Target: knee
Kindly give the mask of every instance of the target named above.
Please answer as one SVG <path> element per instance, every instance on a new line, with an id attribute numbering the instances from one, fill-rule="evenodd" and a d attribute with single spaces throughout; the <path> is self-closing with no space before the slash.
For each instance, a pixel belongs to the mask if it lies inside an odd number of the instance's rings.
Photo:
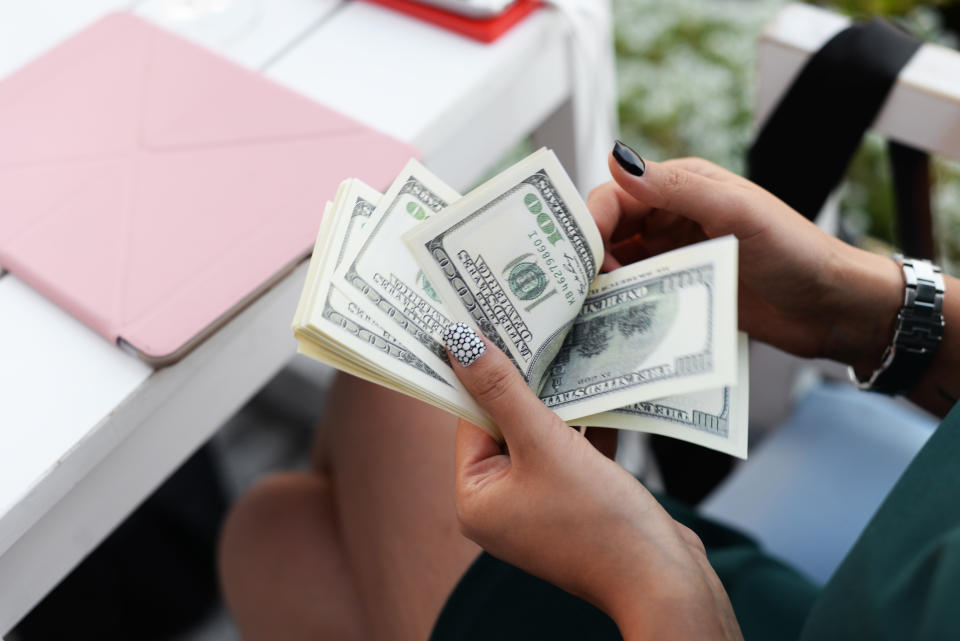
<path id="1" fill-rule="evenodd" d="M 258 482 L 236 501 L 226 519 L 221 533 L 218 554 L 219 573 L 223 592 L 228 602 L 251 587 L 259 584 L 265 575 L 289 562 L 291 549 L 304 534 L 304 523 L 317 517 L 316 512 L 329 509 L 329 484 L 324 477 L 303 473 L 274 474 Z"/>

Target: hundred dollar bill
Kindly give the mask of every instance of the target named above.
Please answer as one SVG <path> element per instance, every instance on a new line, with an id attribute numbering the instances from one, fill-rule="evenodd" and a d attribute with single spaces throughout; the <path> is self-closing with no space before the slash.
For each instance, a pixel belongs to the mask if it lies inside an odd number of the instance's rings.
<path id="1" fill-rule="evenodd" d="M 338 229 L 334 246 L 332 250 L 336 252 L 336 259 L 331 267 L 333 272 L 343 263 L 345 257 L 353 254 L 348 251 L 349 246 L 358 246 L 359 242 L 365 237 L 363 233 L 366 224 L 370 219 L 382 195 L 355 178 L 343 182 L 354 187 L 354 191 L 350 192 L 344 199 L 344 204 L 350 212 L 342 229 Z M 339 241 L 339 247 L 335 246 Z"/>
<path id="2" fill-rule="evenodd" d="M 599 276 L 592 285 L 581 310 L 549 370 L 539 397 L 565 421 L 661 397 L 732 385 L 737 383 L 736 317 L 737 239 L 728 236 L 675 250 Z"/>
<path id="3" fill-rule="evenodd" d="M 441 215 L 412 229 L 403 238 L 452 317 L 476 327 L 511 358 L 533 390 L 538 390 L 585 298 L 591 282 L 598 272 L 603 255 L 602 241 L 592 217 L 553 152 L 543 148 L 450 205 Z"/>
<path id="4" fill-rule="evenodd" d="M 738 372 L 736 385 L 665 397 L 637 403 L 602 413 L 573 420 L 570 424 L 619 428 L 663 435 L 683 440 L 742 458 L 747 458 L 749 390 L 749 372 L 748 341 L 745 333 L 738 333 Z"/>
<path id="5" fill-rule="evenodd" d="M 398 177 L 380 200 L 362 229 L 362 240 L 358 243 L 349 240 L 347 255 L 334 274 L 334 282 L 368 314 L 384 327 L 392 327 L 409 349 L 452 385 L 456 378 L 449 365 L 441 337 L 443 329 L 452 322 L 430 282 L 424 275 L 417 263 L 399 240 L 404 233 L 427 221 L 461 196 L 412 158 Z"/>
<path id="6" fill-rule="evenodd" d="M 299 351 L 342 370 L 452 412 L 500 437 L 499 429 L 468 394 L 451 369 L 440 338 L 442 330 L 456 319 L 474 325 L 505 351 L 543 401 L 569 423 L 613 426 L 666 433 L 735 454 L 745 449 L 745 383 L 735 386 L 738 359 L 734 345 L 736 321 L 736 239 L 715 240 L 650 259 L 596 278 L 604 250 L 593 219 L 552 152 L 543 149 L 462 197 L 413 160 L 383 196 L 357 180 L 345 180 L 323 218 L 294 322 Z"/>
<path id="7" fill-rule="evenodd" d="M 316 359 L 353 374 L 442 407 L 498 434 L 493 424 L 452 374 L 445 379 L 409 349 L 401 339 L 372 317 L 333 282 L 333 273 L 342 259 L 341 249 L 347 245 L 350 233 L 360 233 L 363 222 L 381 198 L 380 194 L 354 178 L 343 183 L 332 206 L 328 207 L 318 237 L 311 266 L 294 321 L 294 331 L 299 343 L 298 350 Z"/>
<path id="8" fill-rule="evenodd" d="M 333 202 L 327 202 L 323 211 L 317 236 L 312 252 L 307 274 L 292 324 L 294 330 L 302 324 L 304 317 L 316 296 L 316 283 L 326 262 L 320 258 L 325 255 L 329 244 L 334 218 L 331 214 L 335 203 L 339 203 L 349 181 L 342 181 L 339 186 Z"/>

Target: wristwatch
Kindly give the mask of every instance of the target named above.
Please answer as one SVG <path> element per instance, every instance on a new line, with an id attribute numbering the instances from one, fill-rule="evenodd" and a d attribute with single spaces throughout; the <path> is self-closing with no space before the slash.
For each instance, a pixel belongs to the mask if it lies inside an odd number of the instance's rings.
<path id="1" fill-rule="evenodd" d="M 866 380 L 861 380 L 852 366 L 848 369 L 851 379 L 860 389 L 898 395 L 914 385 L 940 345 L 945 324 L 942 312 L 945 286 L 941 268 L 924 259 L 905 258 L 899 254 L 892 257 L 902 265 L 905 281 L 904 305 L 899 311 L 892 343 L 885 349 L 880 367 Z"/>

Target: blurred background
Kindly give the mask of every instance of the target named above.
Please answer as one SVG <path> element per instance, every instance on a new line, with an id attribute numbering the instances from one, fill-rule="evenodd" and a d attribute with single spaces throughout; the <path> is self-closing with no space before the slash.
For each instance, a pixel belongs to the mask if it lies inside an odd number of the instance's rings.
<path id="1" fill-rule="evenodd" d="M 746 154 L 756 132 L 753 113 L 757 43 L 765 26 L 788 2 L 783 0 L 612 0 L 620 137 L 647 158 L 658 160 L 681 156 L 699 155 L 738 173 L 744 173 Z M 211 449 L 229 503 L 259 478 L 273 470 L 306 467 L 309 447 L 333 371 L 305 358 L 297 358 L 216 433 Z M 846 239 L 889 255 L 898 244 L 886 139 L 868 133 L 848 172 L 839 197 L 840 223 Z M 954 48 L 960 47 L 960 0 L 921 2 L 910 0 L 846 0 L 816 4 L 857 19 L 883 15 L 922 40 Z M 960 276 L 960 163 L 933 158 L 932 206 L 936 260 L 949 272 Z M 185 599 L 198 607 L 183 613 L 184 626 L 175 624 L 172 605 L 167 605 L 171 631 L 153 624 L 130 603 L 131 619 L 145 621 L 142 637 L 205 640 L 238 638 L 235 628 L 215 597 L 205 594 Z M 53 638 L 44 632 L 44 625 L 56 619 L 57 607 L 69 610 L 86 589 L 81 583 L 71 591 L 58 588 L 7 641 Z M 752 397 L 774 404 L 773 414 L 751 403 L 751 439 L 759 444 L 767 427 L 780 423 L 789 409 L 784 395 L 758 394 L 754 383 Z M 785 373 L 753 379 L 772 388 L 792 389 L 797 399 L 797 368 L 779 369 Z M 212 550 L 204 549 L 199 555 L 207 584 L 191 579 L 199 590 L 213 591 Z M 510 152 L 490 175 L 528 154 L 535 144 L 528 140 Z M 641 444 L 627 442 L 622 454 L 636 469 L 645 459 Z M 124 524 L 111 538 L 142 540 Z M 100 629 L 98 637 L 89 637 L 77 627 L 72 638 L 112 638 Z M 156 585 L 156 592 L 170 595 L 167 585 Z M 86 564 L 87 577 L 97 573 Z M 644 477 L 655 487 L 656 478 Z"/>
<path id="2" fill-rule="evenodd" d="M 746 152 L 754 136 L 752 108 L 757 41 L 766 23 L 788 3 L 783 0 L 612 0 L 617 66 L 621 134 L 623 140 L 654 160 L 691 155 L 702 156 L 740 174 L 744 173 Z M 885 139 L 869 133 L 849 169 L 840 202 L 841 221 L 848 235 L 884 253 L 892 253 L 891 246 L 896 245 L 893 199 Z M 953 0 L 918 2 L 914 0 L 845 0 L 811 3 L 859 19 L 883 15 L 922 40 L 954 48 L 960 43 L 960 2 Z M 952 274 L 960 272 L 960 163 L 934 158 L 931 169 L 935 184 L 931 195 L 938 260 Z"/>

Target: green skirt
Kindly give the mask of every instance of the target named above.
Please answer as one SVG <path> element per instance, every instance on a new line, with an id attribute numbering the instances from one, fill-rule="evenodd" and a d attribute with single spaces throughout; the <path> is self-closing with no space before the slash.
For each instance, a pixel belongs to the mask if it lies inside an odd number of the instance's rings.
<path id="1" fill-rule="evenodd" d="M 960 412 L 960 404 L 951 411 L 905 471 L 826 586 L 821 589 L 794 570 L 766 554 L 749 537 L 698 515 L 690 508 L 663 496 L 659 500 L 675 519 L 693 529 L 703 539 L 710 561 L 726 588 L 746 641 L 902 640 L 935 641 L 960 639 Z M 433 629 L 432 641 L 504 640 L 604 640 L 621 638 L 613 621 L 602 612 L 570 594 L 484 553 L 467 571 L 450 596 Z"/>
<path id="2" fill-rule="evenodd" d="M 601 641 L 622 639 L 616 625 L 608 616 L 588 603 L 484 552 L 465 573 L 449 598 L 434 628 L 430 641 L 548 640 L 552 641 L 581 640 Z M 699 516 L 690 507 L 662 495 L 659 499 L 673 518 L 694 530 L 704 542 L 710 561 L 724 584 L 747 641 L 795 641 L 819 591 L 815 585 L 791 568 L 763 553 L 754 541 L 739 532 Z"/>

